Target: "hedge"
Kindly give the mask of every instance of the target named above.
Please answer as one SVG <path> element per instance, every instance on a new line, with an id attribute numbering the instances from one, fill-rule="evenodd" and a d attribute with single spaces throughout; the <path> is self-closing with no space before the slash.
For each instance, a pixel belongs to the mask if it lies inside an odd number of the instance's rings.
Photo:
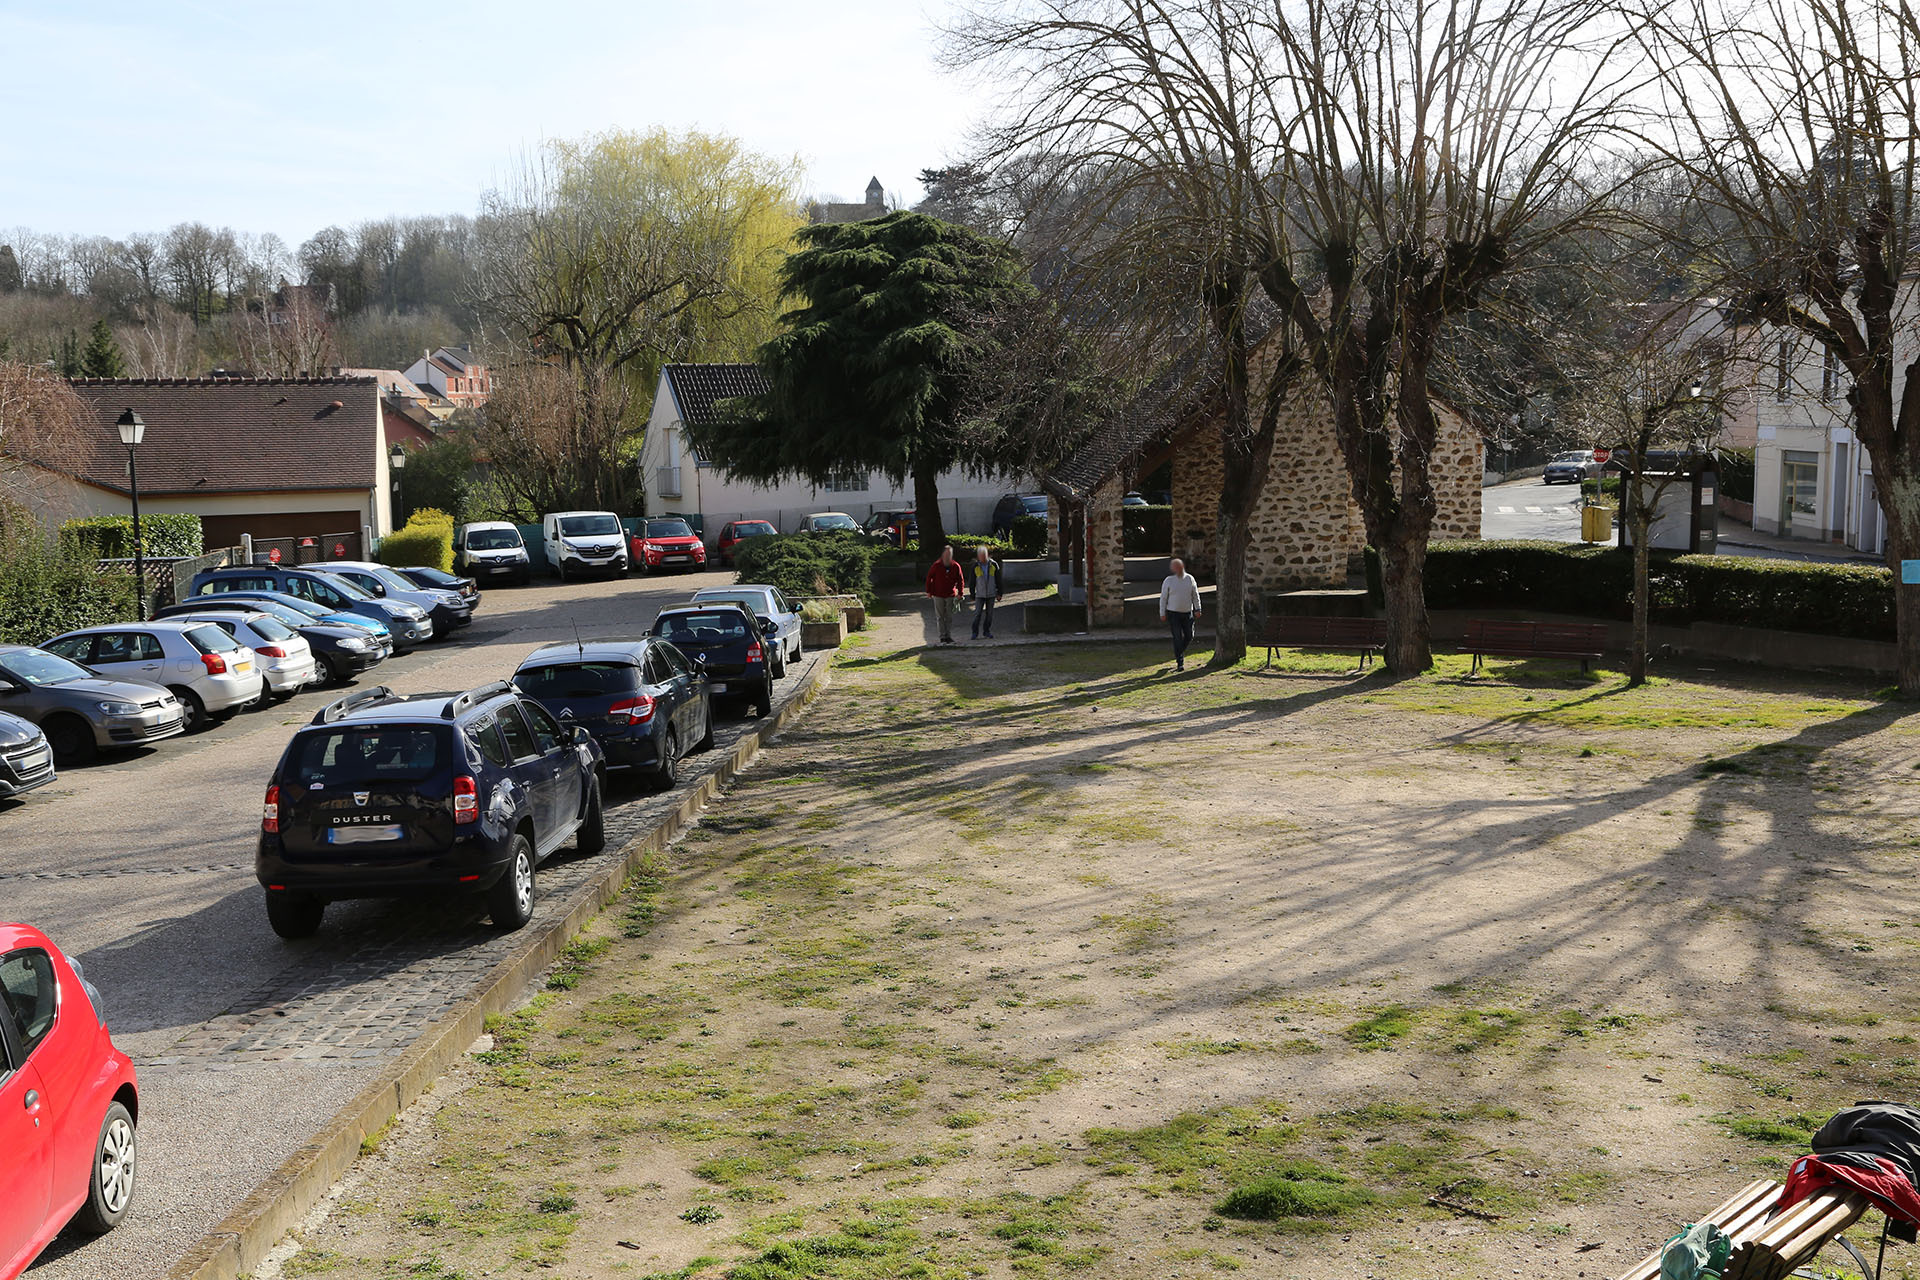
<path id="1" fill-rule="evenodd" d="M 71 520 L 62 525 L 59 534 L 62 545 L 73 548 L 77 553 L 97 559 L 131 558 L 133 554 L 133 524 L 131 516 L 108 515 Z M 192 557 L 201 555 L 204 549 L 201 517 L 188 513 L 154 513 L 141 516 L 141 531 L 144 555 L 151 557 Z"/>
<path id="2" fill-rule="evenodd" d="M 1653 619 L 1672 625 L 1712 622 L 1862 639 L 1894 640 L 1896 630 L 1892 573 L 1883 567 L 1734 557 L 1683 555 L 1655 552 L 1648 571 Z M 1481 540 L 1431 543 L 1426 564 L 1426 603 L 1431 610 L 1525 609 L 1538 612 L 1621 619 L 1631 618 L 1633 563 L 1629 550 L 1550 542 Z M 1382 598 L 1378 554 L 1369 546 L 1366 557 L 1369 590 L 1377 604 Z"/>
<path id="3" fill-rule="evenodd" d="M 1038 558 L 1046 553 L 1049 534 L 1049 525 L 1046 517 L 1028 514 L 1015 517 L 1010 533 L 1015 555 L 1024 558 Z"/>
<path id="4" fill-rule="evenodd" d="M 862 534 L 844 533 L 774 535 L 752 538 L 736 546 L 733 553 L 738 582 L 773 585 L 790 597 L 835 594 L 856 594 L 868 608 L 874 604 L 873 564 L 890 549 Z"/>
<path id="5" fill-rule="evenodd" d="M 130 572 L 100 572 L 90 554 L 71 550 L 54 550 L 30 540 L 24 541 L 8 548 L 0 563 L 0 643 L 41 644 L 53 636 L 78 628 L 127 620 L 135 615 L 135 584 Z"/>
<path id="6" fill-rule="evenodd" d="M 1171 507 L 1163 505 L 1125 507 L 1121 509 L 1123 524 L 1123 548 L 1126 554 L 1163 555 L 1170 553 L 1172 545 Z"/>
<path id="7" fill-rule="evenodd" d="M 378 555 L 380 562 L 387 565 L 405 567 L 431 567 L 450 572 L 453 565 L 453 526 L 446 514 L 424 509 L 416 514 L 403 528 L 387 535 L 379 542 Z"/>

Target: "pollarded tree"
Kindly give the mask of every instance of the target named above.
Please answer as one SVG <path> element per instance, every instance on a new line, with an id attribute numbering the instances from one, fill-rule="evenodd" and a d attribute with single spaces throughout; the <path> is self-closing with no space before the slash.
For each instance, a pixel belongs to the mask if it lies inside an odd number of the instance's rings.
<path id="1" fill-rule="evenodd" d="M 993 375 L 995 320 L 1026 305 L 1033 295 L 1021 258 L 1007 243 L 921 213 L 900 212 L 862 223 L 813 225 L 798 232 L 801 247 L 782 266 L 783 296 L 795 305 L 781 317 L 787 329 L 758 352 L 771 389 L 720 426 L 691 430 L 703 455 L 737 476 L 763 482 L 798 476 L 823 485 L 842 470 L 876 470 L 899 483 L 912 479 L 923 559 L 936 552 L 946 538 L 938 498 L 938 476 L 951 468 L 996 469 L 966 417 L 977 381 Z"/>

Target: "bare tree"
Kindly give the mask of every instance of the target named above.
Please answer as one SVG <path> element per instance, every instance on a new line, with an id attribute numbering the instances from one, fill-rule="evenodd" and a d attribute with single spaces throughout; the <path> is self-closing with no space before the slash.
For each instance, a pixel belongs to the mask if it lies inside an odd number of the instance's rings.
<path id="1" fill-rule="evenodd" d="M 130 376 L 142 378 L 174 378 L 192 376 L 199 367 L 199 344 L 197 330 L 189 317 L 155 300 L 136 307 L 134 323 L 116 328 L 115 335 L 126 360 Z"/>
<path id="2" fill-rule="evenodd" d="M 583 474 L 618 467 L 622 456 L 618 440 L 605 437 L 608 424 L 619 420 L 627 405 L 612 406 L 619 412 L 591 411 L 577 375 L 556 363 L 522 361 L 507 365 L 494 364 L 493 387 L 476 438 L 490 462 L 495 489 L 513 515 L 534 521 L 547 511 L 584 505 L 605 507 L 611 502 L 593 496 L 618 489 L 618 476 Z M 625 396 L 624 387 L 601 388 L 601 395 Z"/>
<path id="3" fill-rule="evenodd" d="M 259 375 L 282 377 L 319 376 L 339 361 L 335 323 L 323 300 L 315 296 L 316 289 L 285 285 L 251 301 L 233 318 L 232 335 L 243 366 Z"/>
<path id="4" fill-rule="evenodd" d="M 21 500 L 33 488 L 39 467 L 51 465 L 87 452 L 93 443 L 87 436 L 84 406 L 62 377 L 44 367 L 0 359 L 0 502 Z"/>

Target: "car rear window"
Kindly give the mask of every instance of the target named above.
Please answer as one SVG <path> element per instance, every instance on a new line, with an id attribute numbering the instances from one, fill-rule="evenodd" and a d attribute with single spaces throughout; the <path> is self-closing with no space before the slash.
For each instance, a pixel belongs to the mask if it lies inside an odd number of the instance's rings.
<path id="1" fill-rule="evenodd" d="M 202 653 L 221 653 L 234 651 L 242 647 L 236 639 L 218 626 L 207 624 L 192 627 L 183 634 Z"/>
<path id="2" fill-rule="evenodd" d="M 276 642 L 284 641 L 295 638 L 295 633 L 280 622 L 269 616 L 261 614 L 247 620 L 248 626 L 265 640 Z"/>
<path id="3" fill-rule="evenodd" d="M 680 643 L 709 644 L 745 639 L 748 633 L 745 617 L 737 611 L 731 610 L 709 612 L 669 614 L 658 620 L 656 631 L 663 638 Z"/>
<path id="4" fill-rule="evenodd" d="M 735 532 L 737 537 L 774 534 L 776 532 L 772 523 L 761 521 L 736 523 Z"/>
<path id="5" fill-rule="evenodd" d="M 639 687 L 639 671 L 630 664 L 607 662 L 579 662 L 525 669 L 516 674 L 514 683 L 527 695 L 535 699 L 603 696 L 631 692 Z"/>
<path id="6" fill-rule="evenodd" d="M 308 731 L 296 739 L 291 783 L 306 787 L 336 787 L 406 781 L 419 781 L 432 777 L 449 751 L 448 729 L 440 726 L 404 725 L 341 725 Z"/>

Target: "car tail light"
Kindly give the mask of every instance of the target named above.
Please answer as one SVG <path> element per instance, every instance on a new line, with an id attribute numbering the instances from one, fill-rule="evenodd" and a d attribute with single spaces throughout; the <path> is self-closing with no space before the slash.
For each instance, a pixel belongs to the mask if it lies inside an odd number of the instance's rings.
<path id="1" fill-rule="evenodd" d="M 279 812 L 279 789 L 277 785 L 272 785 L 266 790 L 262 816 L 262 831 L 276 834 L 280 831 Z"/>
<path id="2" fill-rule="evenodd" d="M 478 821 L 478 797 L 476 780 L 470 776 L 461 775 L 455 778 L 453 785 L 453 813 L 456 824 L 465 824 Z"/>
<path id="3" fill-rule="evenodd" d="M 256 648 L 256 653 L 262 656 L 274 658 L 285 658 L 289 656 L 287 652 L 283 647 L 276 645 L 264 645 Z"/>
<path id="4" fill-rule="evenodd" d="M 746 659 L 748 663 L 759 662 L 763 660 L 763 649 L 758 640 L 750 643 L 747 652 Z"/>
<path id="5" fill-rule="evenodd" d="M 209 675 L 218 675 L 225 674 L 228 669 L 225 659 L 218 654 L 212 653 L 204 653 L 199 657 Z"/>
<path id="6" fill-rule="evenodd" d="M 615 702 L 610 709 L 610 717 L 617 721 L 624 714 L 630 724 L 643 724 L 650 720 L 654 713 L 655 701 L 651 696 L 645 694 Z"/>

